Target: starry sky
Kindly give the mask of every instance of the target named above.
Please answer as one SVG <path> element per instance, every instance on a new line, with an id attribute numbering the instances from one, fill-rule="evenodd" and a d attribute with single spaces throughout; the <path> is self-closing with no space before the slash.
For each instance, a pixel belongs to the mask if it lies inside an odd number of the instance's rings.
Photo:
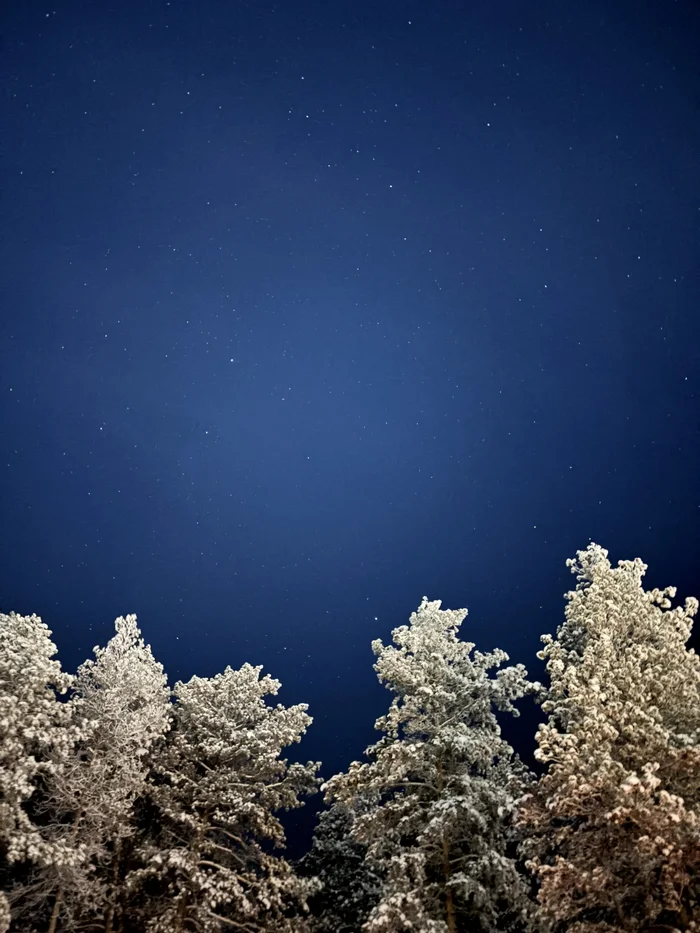
<path id="1" fill-rule="evenodd" d="M 0 521 L 0 608 L 43 616 L 70 671 L 111 635 L 115 616 L 133 611 L 172 681 L 257 662 L 282 681 L 281 702 L 308 702 L 315 720 L 298 756 L 322 759 L 326 778 L 360 756 L 389 700 L 372 672 L 371 640 L 406 622 L 424 595 L 470 613 L 461 631 L 480 648 L 502 647 L 537 676 L 539 636 L 561 624 L 565 591 L 576 584 L 564 562 L 592 539 L 608 548 L 613 561 L 641 556 L 650 566 L 646 583 L 700 596 L 699 363 L 700 313 L 700 9 L 692 2 L 453 0 L 294 0 L 124 0 L 120 3 L 22 0 L 2 13 L 2 214 L 0 322 Z M 528 711 L 508 735 L 527 758 L 538 714 Z"/>

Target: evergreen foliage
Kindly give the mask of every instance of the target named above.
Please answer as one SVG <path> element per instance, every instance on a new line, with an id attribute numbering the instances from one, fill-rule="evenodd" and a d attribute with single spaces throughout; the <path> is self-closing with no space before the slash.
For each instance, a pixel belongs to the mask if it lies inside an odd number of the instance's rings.
<path id="1" fill-rule="evenodd" d="M 367 845 L 354 838 L 353 831 L 357 813 L 363 810 L 361 801 L 357 801 L 354 809 L 338 801 L 320 815 L 311 848 L 298 865 L 301 875 L 317 878 L 319 889 L 309 900 L 312 917 L 312 933 L 357 933 L 379 900 L 383 872 L 367 858 Z"/>
<path id="2" fill-rule="evenodd" d="M 593 543 L 567 564 L 577 576 L 577 588 L 567 595 L 566 619 L 555 637 L 546 635 L 540 657 L 547 662 L 550 684 L 543 708 L 548 717 L 537 733 L 537 756 L 549 769 L 521 805 L 519 826 L 529 834 L 530 865 L 540 878 L 539 901 L 544 915 L 555 927 L 573 933 L 639 933 L 648 929 L 688 931 L 700 929 L 700 657 L 686 647 L 698 601 L 688 597 L 684 607 L 671 608 L 676 588 L 645 591 L 641 582 L 647 566 L 640 560 L 622 561 L 613 569 L 604 549 Z"/>
<path id="3" fill-rule="evenodd" d="M 368 933 L 399 933 L 406 930 L 423 930 L 427 933 L 453 933 L 465 929 L 487 932 L 519 928 L 528 923 L 527 886 L 509 852 L 508 816 L 529 775 L 501 736 L 496 710 L 519 715 L 514 703 L 533 690 L 522 665 L 499 669 L 509 656 L 499 650 L 484 654 L 458 637 L 467 610 L 440 610 L 441 602 L 424 599 L 408 625 L 393 630 L 394 646 L 373 642 L 378 677 L 394 695 L 388 714 L 377 721 L 376 726 L 385 735 L 367 751 L 369 763 L 352 762 L 347 774 L 338 774 L 325 785 L 327 800 L 340 799 L 350 806 L 359 797 L 372 802 L 353 824 L 353 837 L 368 845 L 367 857 L 382 868 L 385 878 L 379 900 L 363 929 Z"/>
<path id="4" fill-rule="evenodd" d="M 507 666 L 508 656 L 498 648 L 484 654 L 459 636 L 467 610 L 445 610 L 425 597 L 407 624 L 393 630 L 393 643 L 372 642 L 377 676 L 393 695 L 388 711 L 375 722 L 382 735 L 365 756 L 323 785 L 328 809 L 321 814 L 310 851 L 296 866 L 285 859 L 281 812 L 300 806 L 318 786 L 317 763 L 289 763 L 283 751 L 301 740 L 312 720 L 304 703 L 288 707 L 271 702 L 281 684 L 251 664 L 176 684 L 172 690 L 132 616 L 117 618 L 114 637 L 72 676 L 62 671 L 48 627 L 36 616 L 0 615 L 0 933 L 529 933 L 700 933 L 700 659 L 688 645 L 697 599 L 673 608 L 674 588 L 643 590 L 643 561 L 622 561 L 613 569 L 603 548 L 592 544 L 567 563 L 578 578 L 556 636 L 541 636 L 549 685 L 530 683 L 523 665 Z M 547 718 L 536 734 L 536 757 L 545 769 L 540 779 L 527 770 L 501 735 L 500 714 L 518 715 L 517 701 L 536 695 Z"/>

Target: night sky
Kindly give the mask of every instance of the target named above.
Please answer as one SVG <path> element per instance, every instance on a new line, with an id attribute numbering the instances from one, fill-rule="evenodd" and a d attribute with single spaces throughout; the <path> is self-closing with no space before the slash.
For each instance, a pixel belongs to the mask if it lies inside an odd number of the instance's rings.
<path id="1" fill-rule="evenodd" d="M 390 697 L 376 682 L 370 642 L 406 622 L 424 595 L 470 612 L 461 633 L 483 650 L 499 646 L 539 677 L 539 636 L 563 621 L 563 593 L 576 584 L 564 562 L 592 540 L 609 549 L 612 562 L 641 556 L 650 566 L 647 586 L 678 585 L 680 597 L 700 594 L 700 74 L 700 9 L 695 2 L 586 0 L 517 2 L 122 0 L 118 3 L 21 0 L 2 13 L 2 207 L 0 350 L 1 499 L 0 609 L 42 615 L 70 671 L 111 635 L 115 616 L 133 612 L 173 682 L 250 661 L 282 680 L 281 702 L 308 702 L 315 722 L 295 755 L 322 760 L 325 778 L 361 756 Z M 537 714 L 531 709 L 507 735 L 528 758 Z"/>

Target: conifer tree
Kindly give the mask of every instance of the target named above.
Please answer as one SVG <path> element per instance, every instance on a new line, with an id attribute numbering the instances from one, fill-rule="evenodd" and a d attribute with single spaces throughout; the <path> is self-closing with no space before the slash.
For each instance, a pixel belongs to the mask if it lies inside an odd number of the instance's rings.
<path id="1" fill-rule="evenodd" d="M 137 854 L 142 864 L 127 877 L 132 921 L 150 933 L 178 933 L 194 930 L 204 933 L 234 929 L 248 933 L 301 933 L 304 928 L 307 896 L 316 886 L 296 876 L 288 862 L 270 849 L 284 845 L 284 833 L 276 811 L 301 806 L 300 797 L 315 790 L 317 764 L 291 764 L 280 757 L 283 748 L 300 741 L 311 721 L 304 704 L 288 707 L 267 705 L 264 697 L 278 693 L 279 682 L 261 674 L 262 668 L 244 664 L 239 671 L 229 668 L 212 678 L 195 677 L 174 687 L 175 706 L 173 727 L 155 765 L 149 792 L 152 808 L 151 831 L 144 839 Z"/>
<path id="2" fill-rule="evenodd" d="M 42 816 L 41 839 L 72 854 L 73 858 L 49 861 L 32 870 L 24 883 L 14 889 L 13 896 L 25 913 L 25 924 L 31 916 L 49 917 L 49 933 L 61 927 L 74 930 L 90 923 L 93 928 L 102 922 L 109 932 L 117 903 L 122 845 L 133 832 L 132 807 L 144 790 L 152 747 L 167 731 L 170 715 L 169 691 L 162 666 L 154 660 L 150 647 L 145 645 L 134 615 L 115 620 L 115 634 L 105 648 L 95 647 L 95 659 L 82 663 L 74 680 L 70 699 L 65 710 L 80 730 L 80 739 L 60 767 L 46 777 L 36 809 Z"/>
<path id="3" fill-rule="evenodd" d="M 451 933 L 521 929 L 530 921 L 527 888 L 512 856 L 507 821 L 515 799 L 528 775 L 501 736 L 495 710 L 519 714 L 513 703 L 532 690 L 523 665 L 504 668 L 491 676 L 509 657 L 501 650 L 483 654 L 457 636 L 467 610 L 441 611 L 440 601 L 430 602 L 425 597 L 408 625 L 393 630 L 393 646 L 373 641 L 378 678 L 395 694 L 388 713 L 375 723 L 385 736 L 367 751 L 369 763 L 354 762 L 347 773 L 334 776 L 325 786 L 327 801 L 340 800 L 351 806 L 358 796 L 369 802 L 368 810 L 355 818 L 353 836 L 368 845 L 367 857 L 385 873 L 380 898 L 363 929 L 367 933 Z"/>
<path id="4" fill-rule="evenodd" d="M 574 560 L 567 561 L 579 583 L 567 596 L 566 617 L 555 638 L 542 636 L 545 647 L 538 656 L 546 661 L 550 684 L 543 708 L 549 717 L 537 733 L 538 757 L 549 769 L 520 805 L 519 824 L 530 834 L 526 845 L 541 885 L 538 897 L 544 914 L 554 927 L 573 933 L 641 933 L 648 930 L 700 930 L 700 658 L 686 646 L 699 602 L 689 597 L 683 607 L 672 608 L 675 587 L 645 591 L 641 580 L 647 568 L 640 559 L 621 562 L 613 569 L 606 550 L 593 543 Z"/>
<path id="5" fill-rule="evenodd" d="M 0 615 L 0 866 L 6 890 L 0 905 L 0 928 L 9 923 L 9 916 L 17 894 L 13 880 L 18 873 L 25 875 L 35 870 L 47 871 L 56 866 L 68 866 L 80 861 L 81 853 L 60 840 L 48 838 L 35 812 L 37 797 L 47 782 L 60 777 L 82 732 L 73 721 L 73 709 L 59 699 L 70 689 L 73 678 L 61 670 L 60 662 L 53 660 L 57 648 L 51 640 L 51 632 L 38 615 L 24 616 L 14 613 Z"/>
<path id="6" fill-rule="evenodd" d="M 357 812 L 362 812 L 362 805 L 358 800 L 354 809 L 340 802 L 321 813 L 310 850 L 299 863 L 299 871 L 303 876 L 316 878 L 321 887 L 309 900 L 312 917 L 311 926 L 313 933 L 357 933 L 378 901 L 381 883 L 381 871 L 367 857 L 367 845 L 354 838 L 353 829 Z"/>
<path id="7" fill-rule="evenodd" d="M 50 637 L 52 633 L 37 615 L 23 616 L 13 613 L 0 615 L 0 836 L 7 858 L 12 862 L 28 859 L 40 862 L 51 858 L 54 853 L 45 843 L 29 816 L 25 805 L 35 792 L 41 776 L 58 771 L 73 747 L 77 732 L 71 729 L 72 710 L 57 698 L 67 692 L 74 678 L 61 671 L 60 662 L 52 659 L 57 649 Z"/>

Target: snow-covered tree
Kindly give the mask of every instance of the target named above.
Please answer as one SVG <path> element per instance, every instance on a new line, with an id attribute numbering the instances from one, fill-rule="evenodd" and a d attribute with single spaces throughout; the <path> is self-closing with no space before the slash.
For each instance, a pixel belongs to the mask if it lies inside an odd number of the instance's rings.
<path id="1" fill-rule="evenodd" d="M 579 580 L 575 591 L 568 593 L 565 620 L 554 637 L 546 635 L 539 657 L 546 661 L 551 685 L 543 708 L 549 717 L 537 733 L 538 757 L 549 769 L 520 806 L 519 823 L 530 835 L 526 845 L 541 886 L 538 897 L 544 913 L 555 928 L 574 933 L 638 933 L 649 929 L 685 931 L 700 930 L 700 658 L 686 646 L 699 602 L 689 597 L 683 607 L 670 608 L 675 589 L 644 591 L 641 581 L 647 567 L 641 560 L 621 561 L 612 569 L 606 550 L 593 543 L 568 564 Z"/>
<path id="2" fill-rule="evenodd" d="M 284 843 L 283 828 L 275 812 L 301 806 L 300 796 L 316 789 L 316 763 L 290 764 L 279 756 L 283 748 L 299 741 L 312 720 L 303 704 L 290 707 L 267 705 L 265 696 L 278 694 L 279 682 L 261 674 L 261 668 L 246 664 L 239 670 L 228 669 L 212 678 L 195 677 L 174 687 L 175 707 L 174 724 L 155 766 L 150 792 L 153 809 L 151 831 L 140 851 L 141 867 L 131 872 L 126 884 L 131 892 L 131 916 L 149 933 L 170 933 L 238 930 L 244 933 L 303 931 L 307 897 L 315 885 L 296 876 L 288 862 L 270 851 Z"/>
<path id="3" fill-rule="evenodd" d="M 316 878 L 321 886 L 319 891 L 310 898 L 309 905 L 312 915 L 311 926 L 313 933 L 357 933 L 378 901 L 382 879 L 380 869 L 366 858 L 367 845 L 356 840 L 352 832 L 357 810 L 337 801 L 331 808 L 321 813 L 310 850 L 299 863 L 299 870 L 302 875 Z M 362 812 L 362 804 L 356 803 L 356 807 Z"/>
<path id="4" fill-rule="evenodd" d="M 519 715 L 513 703 L 532 690 L 523 665 L 507 667 L 490 676 L 509 657 L 499 649 L 485 655 L 458 637 L 467 610 L 441 611 L 440 601 L 430 602 L 425 597 L 407 625 L 393 630 L 393 646 L 373 641 L 378 678 L 395 694 L 388 713 L 375 723 L 386 735 L 367 751 L 369 763 L 352 762 L 348 773 L 334 776 L 325 786 L 327 801 L 341 800 L 351 807 L 358 796 L 369 802 L 368 810 L 356 816 L 352 831 L 355 838 L 368 845 L 368 858 L 386 873 L 379 901 L 362 929 L 368 933 L 455 933 L 466 930 L 487 933 L 525 927 L 529 914 L 528 888 L 518 870 L 510 847 L 508 816 L 528 774 L 500 734 L 496 709 Z"/>
<path id="5" fill-rule="evenodd" d="M 69 865 L 80 857 L 60 840 L 47 838 L 33 811 L 37 795 L 48 781 L 59 778 L 81 734 L 73 722 L 73 709 L 59 699 L 70 687 L 73 678 L 62 671 L 60 663 L 54 659 L 56 647 L 51 640 L 51 632 L 37 615 L 23 616 L 13 613 L 0 615 L 0 861 L 5 877 L 13 870 L 31 871 L 31 865 L 47 871 L 53 865 Z M 0 906 L 1 926 L 9 921 L 10 900 L 4 895 Z"/>
<path id="6" fill-rule="evenodd" d="M 42 838 L 75 854 L 69 861 L 52 861 L 34 870 L 23 884 L 14 889 L 12 897 L 33 914 L 51 914 L 50 933 L 61 923 L 71 929 L 91 918 L 94 924 L 102 917 L 109 932 L 117 900 L 122 844 L 134 831 L 131 818 L 134 801 L 143 794 L 153 745 L 164 736 L 170 720 L 170 697 L 163 669 L 144 642 L 134 615 L 116 619 L 115 634 L 105 648 L 95 647 L 95 660 L 86 661 L 78 670 L 67 710 L 81 731 L 81 738 L 72 755 L 65 757 L 63 765 L 46 778 L 38 809 L 43 815 Z"/>

